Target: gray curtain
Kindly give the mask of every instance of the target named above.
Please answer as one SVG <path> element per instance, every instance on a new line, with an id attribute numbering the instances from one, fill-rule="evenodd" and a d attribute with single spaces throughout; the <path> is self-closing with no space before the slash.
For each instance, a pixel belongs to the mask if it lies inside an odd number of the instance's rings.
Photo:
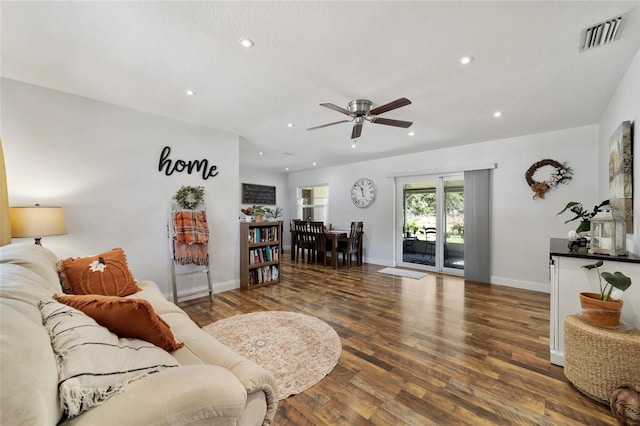
<path id="1" fill-rule="evenodd" d="M 491 196 L 490 192 L 491 174 L 490 168 L 480 170 L 464 171 L 464 204 L 465 208 L 464 221 L 464 278 L 470 280 L 489 283 L 491 275 L 490 214 Z"/>

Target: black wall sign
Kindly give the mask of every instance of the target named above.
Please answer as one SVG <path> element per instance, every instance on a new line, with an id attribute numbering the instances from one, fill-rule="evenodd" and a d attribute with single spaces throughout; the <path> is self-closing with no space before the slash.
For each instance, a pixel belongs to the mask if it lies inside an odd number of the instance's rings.
<path id="1" fill-rule="evenodd" d="M 242 204 L 276 205 L 276 186 L 257 185 L 244 183 L 242 185 Z"/>
<path id="2" fill-rule="evenodd" d="M 209 161 L 207 159 L 199 160 L 191 160 L 187 161 L 179 159 L 175 160 L 176 161 L 169 159 L 171 148 L 167 146 L 161 151 L 158 167 L 158 172 L 163 172 L 168 176 L 172 175 L 175 172 L 186 172 L 191 175 L 194 171 L 201 174 L 202 178 L 206 180 L 211 177 L 214 177 L 218 175 L 217 166 L 213 165 L 209 165 Z"/>

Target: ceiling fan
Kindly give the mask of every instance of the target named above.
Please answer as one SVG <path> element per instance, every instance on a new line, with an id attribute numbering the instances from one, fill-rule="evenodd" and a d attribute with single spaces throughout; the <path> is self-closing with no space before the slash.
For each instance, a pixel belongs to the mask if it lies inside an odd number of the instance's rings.
<path id="1" fill-rule="evenodd" d="M 313 130 L 342 123 L 355 121 L 352 131 L 351 139 L 359 138 L 361 134 L 364 122 L 368 121 L 375 124 L 380 124 L 404 128 L 410 127 L 413 123 L 408 121 L 404 121 L 378 117 L 378 115 L 405 106 L 410 105 L 411 101 L 405 98 L 400 98 L 396 100 L 375 108 L 371 109 L 372 102 L 368 100 L 360 99 L 349 102 L 348 110 L 330 103 L 321 103 L 320 105 L 344 114 L 351 118 L 309 128 L 306 130 Z"/>

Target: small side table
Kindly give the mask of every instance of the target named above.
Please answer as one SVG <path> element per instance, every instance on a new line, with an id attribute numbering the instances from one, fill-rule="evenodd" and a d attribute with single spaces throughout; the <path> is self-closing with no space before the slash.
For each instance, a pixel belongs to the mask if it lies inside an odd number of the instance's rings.
<path id="1" fill-rule="evenodd" d="M 581 315 L 570 315 L 565 318 L 564 325 L 565 346 L 564 351 L 565 362 L 564 373 L 568 380 L 580 391 L 593 400 L 609 405 L 609 397 L 618 386 L 640 385 L 640 329 L 626 327 L 622 325 L 616 329 L 606 329 L 590 325 L 581 319 Z"/>

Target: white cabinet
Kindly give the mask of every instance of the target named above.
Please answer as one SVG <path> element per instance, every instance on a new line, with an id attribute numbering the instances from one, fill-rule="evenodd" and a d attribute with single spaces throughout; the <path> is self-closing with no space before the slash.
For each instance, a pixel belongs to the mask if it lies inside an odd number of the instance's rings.
<path id="1" fill-rule="evenodd" d="M 564 320 L 567 315 L 580 313 L 579 293 L 587 291 L 594 292 L 599 292 L 598 278 L 595 270 L 590 271 L 580 268 L 584 265 L 593 263 L 599 259 L 604 260 L 604 265 L 600 268 L 600 272 L 606 271 L 610 272 L 619 271 L 632 278 L 632 285 L 624 294 L 623 298 L 624 303 L 621 318 L 622 326 L 629 327 L 640 327 L 640 258 L 633 255 L 622 257 L 613 257 L 598 255 L 589 255 L 584 248 L 579 252 L 571 252 L 567 247 L 567 240 L 561 239 L 552 239 L 550 254 L 550 285 L 551 289 L 550 300 L 550 362 L 564 367 Z"/>

